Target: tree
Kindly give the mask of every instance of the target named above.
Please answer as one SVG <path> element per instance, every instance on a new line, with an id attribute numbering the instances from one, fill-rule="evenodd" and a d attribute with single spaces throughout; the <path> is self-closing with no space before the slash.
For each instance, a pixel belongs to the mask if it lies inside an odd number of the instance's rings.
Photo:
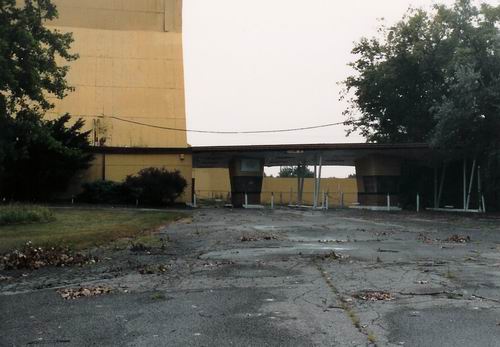
<path id="1" fill-rule="evenodd" d="M 89 144 L 87 138 L 89 133 L 81 130 L 84 124 L 81 119 L 71 125 L 67 124 L 70 119 L 68 114 L 51 121 L 42 120 L 28 111 L 18 113 L 12 124 L 12 133 L 15 138 L 13 149 L 14 155 L 7 156 L 5 160 L 6 169 L 2 180 L 3 184 L 2 195 L 14 200 L 36 200 L 49 199 L 57 193 L 65 190 L 73 176 L 79 171 L 88 168 L 92 155 L 88 152 Z"/>
<path id="2" fill-rule="evenodd" d="M 476 156 L 497 145 L 500 126 L 500 6 L 495 7 L 484 4 L 479 8 L 472 5 L 470 0 L 458 0 L 452 8 L 437 4 L 432 11 L 410 10 L 400 22 L 390 28 L 380 27 L 381 38 L 361 39 L 352 52 L 359 57 L 351 65 L 356 73 L 344 81 L 345 89 L 344 97 L 351 96 L 350 106 L 345 112 L 350 131 L 359 131 L 371 142 L 427 142 L 435 146 L 460 155 Z"/>
<path id="3" fill-rule="evenodd" d="M 50 0 L 24 0 L 24 6 L 16 6 L 16 0 L 0 0 L 0 115 L 13 117 L 20 111 L 29 112 L 39 115 L 53 107 L 48 97 L 55 97 L 62 99 L 71 89 L 66 80 L 68 66 L 59 66 L 56 58 L 67 61 L 75 60 L 78 56 L 69 52 L 70 46 L 73 41 L 71 34 L 47 28 L 44 24 L 48 21 L 54 20 L 58 15 L 56 7 Z"/>
<path id="4" fill-rule="evenodd" d="M 308 178 L 312 178 L 314 177 L 314 173 L 306 166 L 300 165 L 301 166 L 282 167 L 279 173 L 279 177 L 285 178 L 296 177 L 300 174 L 300 177 Z"/>
<path id="5" fill-rule="evenodd" d="M 66 115 L 50 121 L 43 119 L 45 113 L 53 107 L 51 99 L 65 97 L 72 89 L 66 81 L 68 66 L 59 66 L 57 61 L 74 61 L 78 56 L 69 52 L 73 35 L 48 28 L 44 25 L 57 17 L 57 10 L 50 0 L 24 0 L 24 5 L 16 5 L 16 0 L 0 0 L 0 193 L 2 197 L 26 200 L 49 198 L 51 194 L 63 190 L 76 172 L 87 167 L 91 157 L 86 151 L 88 147 L 87 132 L 82 131 L 83 121 L 79 120 L 69 126 L 70 115 Z"/>

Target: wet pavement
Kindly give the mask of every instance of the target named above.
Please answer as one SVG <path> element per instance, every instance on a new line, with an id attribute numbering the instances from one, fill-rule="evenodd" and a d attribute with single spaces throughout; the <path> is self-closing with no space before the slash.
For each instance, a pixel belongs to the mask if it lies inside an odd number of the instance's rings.
<path id="1" fill-rule="evenodd" d="M 46 268 L 34 271 L 0 271 L 0 332 L 0 346 L 44 345 L 83 346 L 399 346 L 500 346 L 500 219 L 490 217 L 431 214 L 368 212 L 344 210 L 330 211 L 201 209 L 193 212 L 191 217 L 163 228 L 158 236 L 170 240 L 165 249 L 152 249 L 148 252 L 132 252 L 127 249 L 101 249 L 92 251 L 102 259 L 97 264 L 71 268 Z M 112 294 L 63 301 L 56 288 L 89 287 L 99 285 L 112 287 Z M 167 268 L 166 272 L 145 271 L 160 266 Z M 470 242 L 456 242 L 468 237 Z"/>

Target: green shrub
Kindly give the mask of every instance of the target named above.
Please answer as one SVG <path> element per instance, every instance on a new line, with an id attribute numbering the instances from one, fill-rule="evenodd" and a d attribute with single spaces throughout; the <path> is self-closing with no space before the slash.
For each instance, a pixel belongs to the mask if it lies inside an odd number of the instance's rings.
<path id="1" fill-rule="evenodd" d="M 124 194 L 122 184 L 110 181 L 105 181 L 102 180 L 83 184 L 83 192 L 77 196 L 77 201 L 96 204 L 103 203 L 126 203 L 127 198 Z"/>
<path id="2" fill-rule="evenodd" d="M 89 203 L 116 204 L 135 204 L 137 199 L 143 205 L 159 206 L 173 204 L 178 197 L 182 194 L 187 185 L 186 180 L 180 175 L 179 171 L 174 171 L 170 172 L 165 169 L 151 168 L 142 169 L 137 175 L 127 177 L 123 183 L 118 183 L 110 181 L 98 181 L 84 184 L 82 193 L 77 197 L 77 201 Z"/>
<path id="3" fill-rule="evenodd" d="M 151 168 L 142 169 L 136 176 L 128 176 L 123 184 L 129 192 L 143 204 L 150 205 L 166 205 L 175 203 L 175 201 L 184 191 L 187 185 L 186 181 L 181 175 L 179 171 L 169 171 L 165 169 Z"/>
<path id="4" fill-rule="evenodd" d="M 33 223 L 48 222 L 53 221 L 55 218 L 52 212 L 48 208 L 40 206 L 32 205 L 20 205 L 15 204 L 9 205 L 0 206 L 0 225 L 21 224 Z"/>

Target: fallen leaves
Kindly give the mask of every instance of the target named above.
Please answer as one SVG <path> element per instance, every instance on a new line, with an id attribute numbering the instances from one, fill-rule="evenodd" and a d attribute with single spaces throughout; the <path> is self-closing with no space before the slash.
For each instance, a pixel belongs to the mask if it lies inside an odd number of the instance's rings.
<path id="1" fill-rule="evenodd" d="M 207 262 L 203 263 L 204 268 L 205 267 L 216 267 L 228 265 L 234 265 L 235 263 L 234 261 L 226 260 L 224 261 Z"/>
<path id="2" fill-rule="evenodd" d="M 391 301 L 395 299 L 394 296 L 390 293 L 382 291 L 366 291 L 354 295 L 355 298 L 360 299 L 366 301 Z"/>
<path id="3" fill-rule="evenodd" d="M 144 275 L 149 274 L 159 274 L 167 272 L 170 268 L 170 266 L 160 264 L 158 265 L 150 265 L 139 268 L 138 271 L 139 273 Z"/>
<path id="4" fill-rule="evenodd" d="M 95 287 L 90 287 L 68 288 L 58 289 L 57 291 L 63 299 L 68 300 L 72 300 L 77 299 L 83 297 L 88 297 L 102 295 L 111 293 L 112 289 L 111 287 L 103 286 L 99 286 Z"/>
<path id="5" fill-rule="evenodd" d="M 261 240 L 279 240 L 278 236 L 272 235 L 252 236 L 249 236 L 245 235 L 240 238 L 241 243 L 242 242 L 253 242 Z"/>
<path id="6" fill-rule="evenodd" d="M 448 242 L 461 243 L 466 243 L 471 242 L 471 240 L 470 236 L 467 236 L 453 235 L 444 240 L 444 241 Z"/>
<path id="7" fill-rule="evenodd" d="M 347 258 L 348 256 L 343 255 L 334 251 L 331 251 L 331 252 L 319 256 L 320 259 L 325 260 L 329 259 L 334 260 L 339 260 Z"/>
<path id="8" fill-rule="evenodd" d="M 61 267 L 75 265 L 81 266 L 85 264 L 94 263 L 99 260 L 95 257 L 89 256 L 79 253 L 75 253 L 67 247 L 62 247 L 60 246 L 47 248 L 41 247 L 35 247 L 31 242 L 27 242 L 21 249 L 12 251 L 0 258 L 0 266 L 6 270 L 21 269 L 28 269 L 32 270 L 47 266 L 52 266 Z"/>

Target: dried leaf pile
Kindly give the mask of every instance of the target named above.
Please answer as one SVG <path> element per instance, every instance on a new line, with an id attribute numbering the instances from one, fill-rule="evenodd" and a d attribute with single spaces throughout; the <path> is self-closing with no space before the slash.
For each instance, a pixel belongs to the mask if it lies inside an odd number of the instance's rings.
<path id="1" fill-rule="evenodd" d="M 348 258 L 348 256 L 337 253 L 334 251 L 330 251 L 332 252 L 322 255 L 320 255 L 319 258 L 323 260 L 331 259 L 334 260 L 339 260 L 343 259 Z"/>
<path id="2" fill-rule="evenodd" d="M 138 272 L 141 274 L 145 275 L 150 274 L 159 274 L 167 272 L 170 268 L 170 266 L 161 264 L 159 265 L 151 266 L 147 266 L 140 268 L 139 268 Z"/>
<path id="3" fill-rule="evenodd" d="M 253 236 L 245 236 L 247 235 L 240 237 L 241 242 L 253 242 L 261 240 L 279 240 L 279 238 L 277 236 L 273 235 Z"/>
<path id="4" fill-rule="evenodd" d="M 227 261 L 223 261 L 207 262 L 203 263 L 203 266 L 206 267 L 216 267 L 228 265 L 234 265 L 235 263 L 234 261 L 226 260 Z"/>
<path id="5" fill-rule="evenodd" d="M 72 288 L 68 288 L 58 289 L 57 291 L 63 299 L 68 300 L 73 300 L 82 297 L 86 297 L 102 295 L 111 293 L 112 288 L 103 286 L 98 286 L 96 287 L 88 287 Z"/>
<path id="6" fill-rule="evenodd" d="M 80 253 L 75 253 L 67 247 L 59 247 L 61 246 L 46 248 L 33 246 L 31 242 L 27 242 L 22 248 L 6 254 L 0 258 L 0 267 L 6 270 L 21 269 L 28 269 L 32 270 L 47 266 L 55 266 L 60 267 L 76 265 L 80 266 L 91 263 L 95 263 L 98 259 L 95 257 L 84 255 Z"/>
<path id="7" fill-rule="evenodd" d="M 470 236 L 467 236 L 453 235 L 444 240 L 444 241 L 448 242 L 461 243 L 466 243 L 471 242 L 471 240 Z"/>
<path id="8" fill-rule="evenodd" d="M 390 301 L 395 299 L 393 295 L 387 292 L 379 291 L 368 291 L 360 293 L 354 295 L 355 298 L 360 299 L 366 301 Z"/>

